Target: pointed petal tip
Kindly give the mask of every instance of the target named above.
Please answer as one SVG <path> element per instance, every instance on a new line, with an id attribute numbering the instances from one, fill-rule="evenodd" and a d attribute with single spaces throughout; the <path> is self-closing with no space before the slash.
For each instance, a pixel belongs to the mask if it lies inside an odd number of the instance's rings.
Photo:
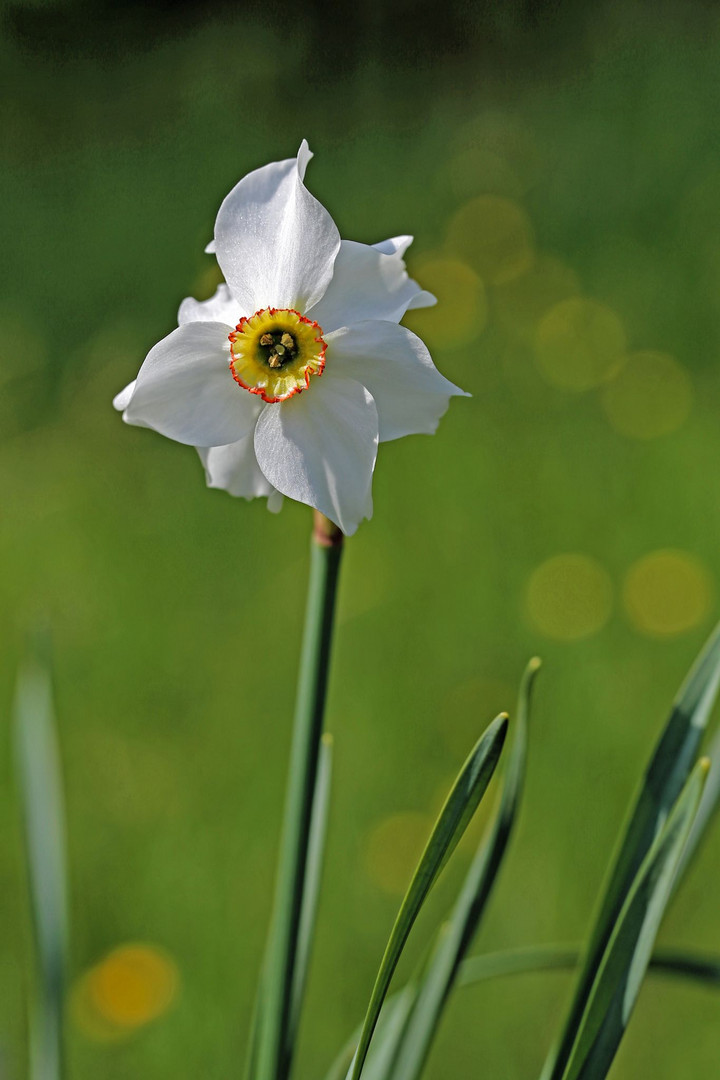
<path id="1" fill-rule="evenodd" d="M 408 310 L 424 309 L 435 306 L 438 301 L 435 295 L 426 290 L 421 290 L 418 285 L 419 291 L 412 297 L 408 305 Z"/>
<path id="2" fill-rule="evenodd" d="M 301 179 L 304 179 L 304 177 L 307 165 L 314 155 L 310 149 L 307 140 L 303 139 L 300 145 L 297 155 L 297 166 Z"/>
<path id="3" fill-rule="evenodd" d="M 284 497 L 279 491 L 273 490 L 267 498 L 267 508 L 270 513 L 279 514 L 283 507 Z"/>
<path id="4" fill-rule="evenodd" d="M 130 403 L 132 397 L 134 392 L 137 380 L 134 380 L 121 391 L 113 398 L 112 405 L 118 411 L 124 413 Z"/>

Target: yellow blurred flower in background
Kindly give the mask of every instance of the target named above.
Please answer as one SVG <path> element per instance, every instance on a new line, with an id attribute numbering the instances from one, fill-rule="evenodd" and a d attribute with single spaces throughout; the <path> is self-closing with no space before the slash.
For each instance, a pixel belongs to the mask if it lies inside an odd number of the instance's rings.
<path id="1" fill-rule="evenodd" d="M 535 340 L 535 355 L 540 372 L 548 382 L 566 390 L 584 391 L 600 385 L 622 366 L 626 345 L 626 337 L 622 323 L 610 308 L 592 299 L 575 297 L 560 302 L 549 310 L 538 325 Z"/>
<path id="2" fill-rule="evenodd" d="M 672 637 L 683 633 L 701 624 L 710 613 L 714 591 L 711 575 L 702 562 L 689 552 L 667 549 L 652 552 L 639 559 L 630 567 L 623 584 L 623 603 L 630 621 L 637 630 L 652 637 Z"/>
<path id="3" fill-rule="evenodd" d="M 176 999 L 180 981 L 178 969 L 172 957 L 158 946 L 142 943 L 131 943 L 117 947 L 82 975 L 76 983 L 71 998 L 71 1012 L 77 1025 L 87 1037 L 97 1041 L 114 1041 L 127 1037 L 164 1014 Z"/>
<path id="4" fill-rule="evenodd" d="M 533 571 L 528 583 L 526 597 L 527 612 L 532 622 L 549 637 L 565 641 L 582 639 L 599 631 L 609 619 L 613 608 L 613 586 L 607 571 L 594 559 L 583 554 L 568 553 L 555 556 L 545 561 Z"/>
<path id="5" fill-rule="evenodd" d="M 692 405 L 693 391 L 689 374 L 671 355 L 661 352 L 645 350 L 629 354 L 624 364 L 614 378 L 603 387 L 601 400 L 606 417 L 614 428 L 622 434 L 635 439 L 650 439 L 667 434 L 679 428 L 689 415 Z"/>

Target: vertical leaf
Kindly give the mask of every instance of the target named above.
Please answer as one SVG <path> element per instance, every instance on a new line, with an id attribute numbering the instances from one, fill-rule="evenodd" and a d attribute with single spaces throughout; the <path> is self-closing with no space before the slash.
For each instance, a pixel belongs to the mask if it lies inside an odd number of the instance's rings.
<path id="1" fill-rule="evenodd" d="M 363 1068 L 375 1027 L 394 972 L 413 924 L 431 888 L 466 828 L 488 786 L 500 756 L 507 729 L 507 716 L 502 714 L 492 723 L 481 737 L 467 760 L 447 798 L 422 855 L 400 909 L 384 954 L 372 993 L 350 1075 L 353 1080 L 358 1080 Z"/>
<path id="2" fill-rule="evenodd" d="M 674 880 L 690 830 L 698 808 L 709 764 L 707 759 L 702 759 L 696 766 L 636 876 L 612 931 L 573 1041 L 562 1080 L 604 1080 L 615 1056 L 635 1004 L 650 961 L 654 944 L 663 914 L 671 896 Z"/>
<path id="3" fill-rule="evenodd" d="M 403 1037 L 392 1076 L 393 1080 L 417 1080 L 424 1066 L 444 1008 L 458 974 L 459 968 L 477 930 L 505 854 L 518 809 L 524 780 L 527 742 L 527 729 L 531 692 L 540 663 L 535 659 L 528 665 L 521 684 L 514 737 L 497 811 L 472 863 L 450 919 L 439 936 Z"/>
<path id="4" fill-rule="evenodd" d="M 14 743 L 17 778 L 23 813 L 25 843 L 35 951 L 38 974 L 34 1004 L 31 1010 L 31 1075 L 34 1080 L 59 1080 L 62 1074 L 62 1033 L 68 930 L 64 799 L 60 761 L 56 735 L 50 675 L 46 666 L 34 659 L 27 662 L 19 675 L 14 708 Z"/>
<path id="5" fill-rule="evenodd" d="M 720 625 L 714 631 L 679 692 L 669 718 L 646 771 L 610 870 L 574 994 L 573 1000 L 559 1044 L 549 1057 L 543 1072 L 543 1080 L 561 1080 L 577 1032 L 577 1028 L 611 933 L 639 868 L 684 784 L 696 759 L 700 744 L 720 685 Z"/>

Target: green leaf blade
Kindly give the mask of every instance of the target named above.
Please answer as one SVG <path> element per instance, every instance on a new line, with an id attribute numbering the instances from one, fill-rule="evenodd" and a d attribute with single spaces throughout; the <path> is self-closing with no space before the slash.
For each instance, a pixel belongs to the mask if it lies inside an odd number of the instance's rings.
<path id="1" fill-rule="evenodd" d="M 371 1041 L 391 980 L 413 924 L 431 888 L 461 837 L 487 788 L 499 760 L 507 730 L 507 715 L 501 714 L 488 728 L 478 741 L 462 769 L 445 802 L 422 855 L 395 922 L 380 966 L 349 1075 L 352 1080 L 358 1080 L 362 1071 Z"/>
<path id="2" fill-rule="evenodd" d="M 542 945 L 507 950 L 474 956 L 466 959 L 461 966 L 458 979 L 458 987 L 469 987 L 494 979 L 541 972 L 568 971 L 575 969 L 582 959 L 582 948 L 578 945 Z M 711 988 L 720 989 L 720 956 L 669 949 L 658 949 L 653 952 L 649 967 L 649 975 L 681 978 L 697 982 Z"/>
<path id="3" fill-rule="evenodd" d="M 542 1080 L 558 1080 L 562 1077 L 593 982 L 613 928 L 634 879 L 662 824 L 684 785 L 695 761 L 720 685 L 720 625 L 715 629 L 679 691 L 667 722 L 647 768 L 608 875 L 564 1029 L 557 1047 L 551 1052 L 542 1074 Z"/>
<path id="4" fill-rule="evenodd" d="M 424 976 L 416 1002 L 403 1035 L 392 1076 L 393 1080 L 417 1080 L 425 1064 L 444 1009 L 458 974 L 464 956 L 476 932 L 496 880 L 506 851 L 520 802 L 525 772 L 528 722 L 532 689 L 541 662 L 534 658 L 527 667 L 521 684 L 514 736 L 497 810 L 474 858 L 449 921 L 442 930 Z"/>
<path id="5" fill-rule="evenodd" d="M 69 931 L 64 799 L 60 758 L 56 732 L 51 679 L 47 666 L 35 658 L 26 663 L 18 678 L 13 720 L 13 735 L 16 773 L 23 814 L 26 857 L 38 978 L 35 1004 L 31 1014 L 31 1074 L 34 1080 L 59 1080 L 62 1074 L 62 1031 Z"/>
<path id="6" fill-rule="evenodd" d="M 661 920 L 670 897 L 684 847 L 697 812 L 708 768 L 707 760 L 703 759 L 697 764 L 637 874 L 615 925 L 592 987 L 563 1074 L 563 1080 L 604 1080 L 623 1036 L 646 973 Z"/>

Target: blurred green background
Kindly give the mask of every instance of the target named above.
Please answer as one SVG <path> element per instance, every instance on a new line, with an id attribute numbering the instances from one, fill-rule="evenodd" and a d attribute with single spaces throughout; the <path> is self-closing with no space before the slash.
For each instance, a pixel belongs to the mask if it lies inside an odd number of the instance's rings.
<path id="1" fill-rule="evenodd" d="M 404 884 L 444 790 L 480 730 L 500 708 L 510 708 L 527 657 L 542 655 L 525 810 L 477 948 L 581 939 L 625 809 L 676 688 L 717 615 L 720 521 L 720 17 L 713 5 L 693 4 L 395 4 L 342 8 L 319 1 L 305 8 L 3 4 L 2 263 L 0 405 L 0 688 L 7 717 L 25 628 L 46 618 L 54 631 L 61 737 L 68 791 L 74 932 L 69 1075 L 74 1078 L 239 1076 L 272 890 L 305 587 L 310 511 L 287 501 L 281 516 L 206 488 L 195 451 L 122 424 L 109 403 L 173 322 L 182 296 L 208 296 L 217 282 L 213 259 L 203 254 L 220 200 L 245 171 L 294 153 L 305 136 L 316 153 L 307 180 L 348 238 L 370 242 L 413 231 L 410 269 L 441 301 L 407 321 L 427 340 L 443 372 L 474 395 L 454 402 L 437 435 L 382 446 L 375 481 L 375 517 L 347 544 L 329 710 L 337 757 L 325 884 L 298 1076 L 319 1077 L 361 1015 Z M 570 978 L 554 973 L 458 991 L 427 1072 L 430 1080 L 534 1078 L 565 1010 Z M 612 1076 L 681 1080 L 715 1074 L 720 1053 L 720 998 L 704 989 L 656 980 L 648 982 Z M 0 1070 L 10 1080 L 24 1076 L 29 942 L 19 824 L 4 734 L 0 826 Z M 662 930 L 662 942 L 720 951 L 720 831 L 712 833 Z M 417 930 L 409 960 L 450 903 L 473 845 L 461 846 Z"/>

